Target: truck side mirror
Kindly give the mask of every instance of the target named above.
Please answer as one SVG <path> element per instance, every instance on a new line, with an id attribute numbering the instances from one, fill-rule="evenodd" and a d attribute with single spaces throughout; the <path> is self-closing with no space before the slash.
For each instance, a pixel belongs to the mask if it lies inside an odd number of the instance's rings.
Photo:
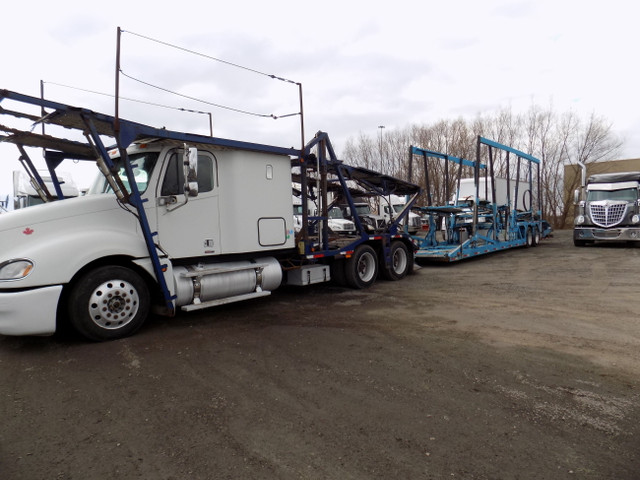
<path id="1" fill-rule="evenodd" d="M 198 194 L 198 186 L 197 173 L 198 155 L 197 148 L 193 147 L 189 148 L 185 145 L 183 157 L 184 179 L 184 194 L 195 198 Z"/>
<path id="2" fill-rule="evenodd" d="M 574 204 L 578 204 L 580 200 L 580 189 L 576 189 L 575 191 L 574 189 Z"/>

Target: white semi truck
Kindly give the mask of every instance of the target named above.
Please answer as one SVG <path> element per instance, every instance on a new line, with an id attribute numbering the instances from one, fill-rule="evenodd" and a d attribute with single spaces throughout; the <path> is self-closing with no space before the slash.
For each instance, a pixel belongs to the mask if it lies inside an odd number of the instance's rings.
<path id="1" fill-rule="evenodd" d="M 19 209 L 47 202 L 49 197 L 56 194 L 54 181 L 49 173 L 44 171 L 37 172 L 36 176 L 30 176 L 27 172 L 19 170 L 13 170 L 13 209 Z M 63 198 L 72 198 L 80 195 L 80 191 L 70 174 L 67 172 L 56 175 L 58 184 Z"/>
<path id="2" fill-rule="evenodd" d="M 575 192 L 576 208 L 576 215 L 574 221 L 574 245 L 580 247 L 597 242 L 640 242 L 640 172 L 622 172 L 590 175 L 585 181 L 583 176 L 582 188 Z"/>
<path id="3" fill-rule="evenodd" d="M 406 209 L 406 198 L 401 196 L 392 194 L 387 197 L 381 198 L 379 212 L 387 222 L 391 222 Z M 406 222 L 408 233 L 414 235 L 422 228 L 422 221 L 421 216 L 413 212 L 409 211 L 407 217 L 408 221 L 403 222 L 403 226 Z"/>
<path id="4" fill-rule="evenodd" d="M 352 209 L 356 207 L 349 188 L 356 184 L 360 190 L 388 194 L 387 188 L 415 200 L 420 190 L 415 184 L 346 165 L 336 158 L 327 134 L 320 132 L 302 149 L 283 148 L 161 129 L 6 90 L 0 90 L 1 114 L 27 126 L 15 127 L 0 121 L 0 140 L 18 145 L 22 160 L 31 164 L 27 148 L 41 147 L 49 169 L 64 159 L 95 161 L 101 173 L 87 195 L 51 202 L 3 214 L 0 219 L 0 335 L 52 335 L 61 323 L 67 323 L 87 339 L 99 341 L 123 337 L 137 332 L 151 311 L 166 315 L 265 296 L 283 284 L 304 286 L 333 279 L 352 288 L 368 288 L 379 275 L 391 280 L 401 280 L 413 267 L 413 243 L 400 226 L 403 215 L 371 236 L 359 221 L 352 237 L 329 235 L 329 191 L 339 191 Z M 292 211 L 292 183 L 301 193 L 302 228 L 295 232 Z M 82 133 L 84 140 L 67 140 L 68 131 Z M 41 123 L 48 125 L 46 135 L 32 127 Z M 315 217 L 308 216 L 312 203 L 318 211 Z M 60 126 L 66 135 L 53 133 Z"/>

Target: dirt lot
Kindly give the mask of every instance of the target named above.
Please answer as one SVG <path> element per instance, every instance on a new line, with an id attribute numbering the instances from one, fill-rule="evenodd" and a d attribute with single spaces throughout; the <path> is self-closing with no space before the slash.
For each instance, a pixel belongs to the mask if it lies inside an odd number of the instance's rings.
<path id="1" fill-rule="evenodd" d="M 452 479 L 640 479 L 640 322 L 638 315 L 640 280 L 640 248 L 600 247 L 574 248 L 570 232 L 562 231 L 536 248 L 510 251 L 455 265 L 423 267 L 401 282 L 379 282 L 370 290 L 354 291 L 329 285 L 303 289 L 281 289 L 268 298 L 169 319 L 153 319 L 132 339 L 92 345 L 72 338 L 0 338 L 0 478 L 5 479 Z"/>

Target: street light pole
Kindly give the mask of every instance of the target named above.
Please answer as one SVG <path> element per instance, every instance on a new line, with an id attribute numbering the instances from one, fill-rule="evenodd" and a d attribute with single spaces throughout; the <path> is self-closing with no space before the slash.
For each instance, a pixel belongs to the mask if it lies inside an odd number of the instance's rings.
<path id="1" fill-rule="evenodd" d="M 383 125 L 379 125 L 378 128 L 380 133 L 379 134 L 379 145 L 380 165 L 379 170 L 382 171 L 383 161 L 382 151 L 383 141 L 382 143 L 383 137 L 383 129 L 386 127 Z"/>

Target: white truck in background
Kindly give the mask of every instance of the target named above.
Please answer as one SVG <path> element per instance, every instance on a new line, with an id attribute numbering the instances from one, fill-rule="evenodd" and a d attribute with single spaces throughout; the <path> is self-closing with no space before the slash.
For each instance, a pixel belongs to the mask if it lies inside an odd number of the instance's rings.
<path id="1" fill-rule="evenodd" d="M 392 194 L 392 195 L 381 197 L 380 200 L 379 214 L 384 218 L 386 222 L 390 222 L 403 212 L 403 211 L 407 205 L 407 198 L 398 195 Z M 422 228 L 422 221 L 421 216 L 413 212 L 409 211 L 407 216 L 408 222 L 403 221 L 402 225 L 407 224 L 407 229 L 408 233 L 414 235 Z"/>
<path id="2" fill-rule="evenodd" d="M 55 196 L 54 182 L 49 172 L 43 170 L 37 172 L 43 183 L 45 188 L 41 188 L 36 179 L 28 176 L 24 171 L 18 170 L 13 170 L 13 209 L 15 210 L 41 204 L 47 201 L 47 196 Z M 80 191 L 69 172 L 64 172 L 57 175 L 60 188 L 64 198 L 72 198 L 80 195 Z"/>
<path id="3" fill-rule="evenodd" d="M 378 215 L 371 206 L 370 199 L 356 198 L 352 205 L 343 202 L 335 204 L 333 207 L 341 212 L 335 214 L 356 224 L 360 223 L 367 232 L 372 234 L 386 229 L 388 224 L 383 215 Z"/>
<path id="4" fill-rule="evenodd" d="M 341 209 L 337 207 L 330 207 L 328 211 L 328 216 L 327 221 L 330 232 L 337 234 L 356 234 L 356 227 L 354 223 L 344 217 Z M 302 201 L 299 195 L 293 195 L 294 225 L 295 232 L 298 233 L 301 231 L 303 223 L 303 212 Z M 307 213 L 308 217 L 312 217 L 317 216 L 317 208 L 314 203 L 310 203 L 311 208 L 308 207 Z"/>

